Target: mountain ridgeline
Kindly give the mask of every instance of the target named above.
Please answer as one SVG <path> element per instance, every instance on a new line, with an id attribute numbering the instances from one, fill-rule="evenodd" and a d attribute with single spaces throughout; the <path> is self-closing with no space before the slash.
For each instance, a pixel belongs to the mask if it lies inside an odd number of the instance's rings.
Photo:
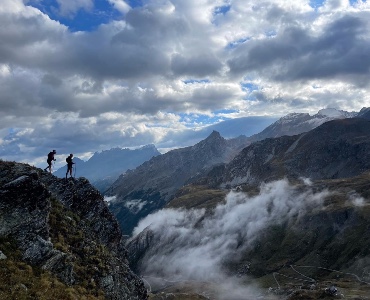
<path id="1" fill-rule="evenodd" d="M 165 283 L 152 280 L 150 284 L 165 295 L 191 292 L 206 295 L 211 299 L 282 299 L 286 300 L 307 299 L 370 299 L 370 246 L 369 242 L 370 186 L 370 123 L 365 109 L 357 118 L 339 118 L 324 123 L 310 131 L 295 135 L 264 139 L 253 143 L 246 147 L 229 162 L 215 166 L 206 173 L 180 188 L 161 210 L 142 220 L 127 245 L 131 267 L 149 279 L 153 276 L 172 279 L 172 284 L 167 284 L 165 289 L 160 287 Z"/>
<path id="2" fill-rule="evenodd" d="M 110 205 L 110 209 L 115 215 L 119 221 L 123 230 L 126 234 L 130 234 L 140 218 L 144 217 L 154 211 L 163 207 L 168 201 L 172 199 L 177 190 L 184 185 L 197 179 L 205 175 L 213 166 L 230 161 L 243 146 L 246 142 L 245 138 L 241 137 L 228 140 L 222 138 L 218 132 L 214 131 L 209 137 L 193 146 L 173 150 L 151 159 L 135 169 L 127 172 L 119 177 L 115 183 L 109 188 L 105 195 L 110 196 L 115 196 L 116 200 L 112 201 Z"/>
<path id="3" fill-rule="evenodd" d="M 291 114 L 279 120 L 255 136 L 224 139 L 216 130 L 206 138 L 193 146 L 173 150 L 161 155 L 153 146 L 138 149 L 137 160 L 130 156 L 133 152 L 127 149 L 114 149 L 97 153 L 86 163 L 78 162 L 77 178 L 85 173 L 93 180 L 100 180 L 104 176 L 119 176 L 105 194 L 113 199 L 107 204 L 101 194 L 84 178 L 64 180 L 25 164 L 0 161 L 0 299 L 148 299 L 148 292 L 142 280 L 155 294 L 150 293 L 150 299 L 204 299 L 227 300 L 254 299 L 292 300 L 301 299 L 370 299 L 370 238 L 369 234 L 370 194 L 370 109 L 364 108 L 358 113 L 348 113 L 330 109 L 322 110 L 312 117 L 306 114 Z M 136 226 L 135 234 L 127 240 L 123 234 L 131 235 Z M 65 169 L 61 169 L 61 177 L 65 177 Z M 126 169 L 132 163 L 131 170 Z"/>
<path id="4" fill-rule="evenodd" d="M 128 149 L 115 148 L 95 153 L 89 160 L 85 162 L 77 158 L 73 158 L 76 164 L 75 171 L 78 177 L 86 177 L 99 191 L 103 192 L 123 173 L 129 169 L 133 169 L 155 156 L 160 155 L 160 153 L 154 145 L 148 145 L 141 148 L 132 150 Z M 57 170 L 54 175 L 64 179 L 66 172 L 66 166 Z"/>
<path id="5" fill-rule="evenodd" d="M 150 213 L 165 206 L 184 185 L 200 180 L 206 181 L 209 186 L 217 185 L 230 186 L 245 182 L 257 184 L 264 180 L 271 180 L 288 175 L 304 176 L 318 178 L 335 178 L 335 176 L 344 176 L 345 171 L 341 170 L 341 166 L 345 164 L 342 160 L 345 155 L 349 156 L 356 150 L 350 149 L 344 150 L 340 147 L 353 147 L 344 142 L 337 144 L 338 140 L 332 140 L 332 144 L 321 144 L 327 142 L 324 132 L 318 131 L 311 134 L 307 133 L 328 121 L 335 121 L 356 120 L 355 116 L 365 114 L 368 109 L 364 109 L 359 113 L 351 113 L 330 109 L 325 109 L 312 116 L 308 114 L 290 114 L 280 119 L 268 127 L 259 134 L 247 138 L 242 136 L 238 138 L 226 140 L 215 131 L 206 139 L 193 146 L 174 150 L 154 158 L 135 169 L 120 176 L 116 182 L 107 190 L 106 195 L 117 197 L 110 205 L 111 211 L 116 215 L 124 232 L 129 235 L 141 219 Z M 305 159 L 304 155 L 316 155 L 316 162 L 314 157 Z M 311 149 L 312 153 L 300 152 L 305 149 Z M 326 160 L 332 160 L 332 165 L 325 165 Z M 328 131 L 334 130 L 337 123 L 333 123 L 332 127 Z M 357 135 L 356 130 L 361 128 L 353 128 L 353 135 Z M 299 161 L 295 161 L 295 155 L 300 155 Z M 359 170 L 353 170 L 353 174 L 358 174 Z M 308 147 L 312 139 L 312 148 Z M 335 165 L 341 160 L 340 166 Z M 345 154 L 347 150 L 352 152 Z M 333 135 L 338 134 L 333 131 Z M 302 142 L 297 141 L 302 138 Z"/>

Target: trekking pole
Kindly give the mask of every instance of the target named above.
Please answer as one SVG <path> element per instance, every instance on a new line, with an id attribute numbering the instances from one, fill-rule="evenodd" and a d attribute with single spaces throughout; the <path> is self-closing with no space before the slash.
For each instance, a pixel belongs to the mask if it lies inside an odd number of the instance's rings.
<path id="1" fill-rule="evenodd" d="M 76 165 L 75 163 L 74 170 L 74 179 L 76 175 L 76 171 L 77 169 Z"/>

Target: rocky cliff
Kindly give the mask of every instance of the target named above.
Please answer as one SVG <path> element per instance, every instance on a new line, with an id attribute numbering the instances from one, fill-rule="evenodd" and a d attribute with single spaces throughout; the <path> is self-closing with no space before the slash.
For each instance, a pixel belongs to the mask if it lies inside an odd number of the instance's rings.
<path id="1" fill-rule="evenodd" d="M 118 223 L 109 211 L 101 195 L 86 179 L 70 180 L 59 179 L 41 170 L 25 164 L 0 161 L 0 274 L 1 278 L 0 299 L 147 299 L 146 290 L 142 281 L 128 268 L 124 243 Z"/>

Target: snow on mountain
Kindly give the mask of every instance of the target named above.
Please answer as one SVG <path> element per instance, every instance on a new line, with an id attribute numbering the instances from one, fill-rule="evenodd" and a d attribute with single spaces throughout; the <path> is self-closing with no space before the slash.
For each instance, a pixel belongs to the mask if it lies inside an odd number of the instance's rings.
<path id="1" fill-rule="evenodd" d="M 251 142 L 262 140 L 266 138 L 274 138 L 286 135 L 290 136 L 299 134 L 305 132 L 307 132 L 329 121 L 337 119 L 351 118 L 357 116 L 358 113 L 354 112 L 349 112 L 332 108 L 326 108 L 318 111 L 315 115 L 311 115 L 307 113 L 291 113 L 281 118 L 271 125 L 266 128 L 261 132 L 257 134 L 250 137 Z"/>

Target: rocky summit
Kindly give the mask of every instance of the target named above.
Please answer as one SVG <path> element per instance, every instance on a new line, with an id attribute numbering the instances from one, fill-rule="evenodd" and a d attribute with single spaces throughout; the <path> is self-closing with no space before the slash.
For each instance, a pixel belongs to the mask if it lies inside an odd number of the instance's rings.
<path id="1" fill-rule="evenodd" d="M 36 168 L 20 163 L 0 161 L 0 299 L 147 299 L 147 293 L 143 283 L 128 267 L 126 257 L 127 253 L 118 223 L 109 211 L 100 193 L 84 178 L 64 180 Z"/>

